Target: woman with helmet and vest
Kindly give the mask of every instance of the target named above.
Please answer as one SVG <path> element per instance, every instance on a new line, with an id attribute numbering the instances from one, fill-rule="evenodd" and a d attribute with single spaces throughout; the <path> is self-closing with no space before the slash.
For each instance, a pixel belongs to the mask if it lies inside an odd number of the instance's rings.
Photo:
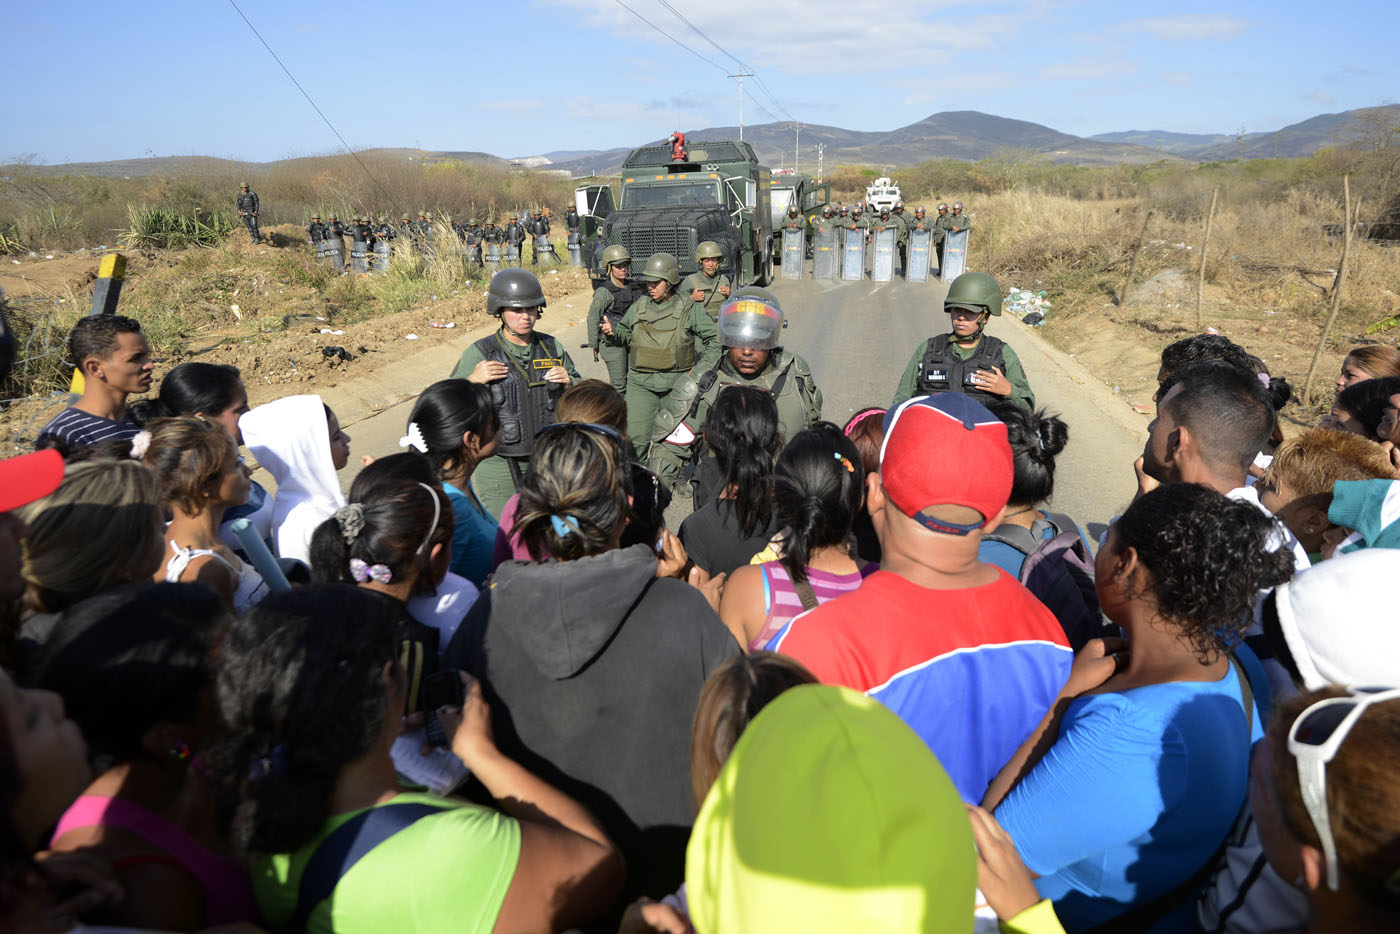
<path id="1" fill-rule="evenodd" d="M 488 386 L 500 425 L 497 453 L 480 463 L 472 475 L 472 486 L 485 507 L 497 517 L 525 474 L 537 431 L 555 422 L 554 412 L 558 398 L 571 383 L 582 378 L 558 339 L 534 329 L 546 303 L 538 278 L 523 269 L 503 269 L 492 278 L 487 295 L 487 313 L 501 319 L 500 329 L 466 348 L 451 375 Z"/>
<path id="2" fill-rule="evenodd" d="M 723 354 L 713 365 L 698 365 L 678 381 L 655 418 L 646 464 L 668 486 L 675 484 L 694 455 L 715 398 L 728 385 L 751 386 L 766 390 L 776 399 L 781 437 L 788 440 L 820 420 L 823 400 L 806 360 L 780 347 L 784 316 L 777 298 L 766 289 L 748 286 L 738 289 L 720 310 L 718 327 Z"/>
<path id="3" fill-rule="evenodd" d="M 983 332 L 990 315 L 1001 315 L 1002 300 L 999 286 L 991 275 L 981 272 L 968 272 L 957 277 L 950 286 L 943 305 L 951 320 L 951 333 L 938 335 L 925 341 L 914 354 L 901 378 L 892 403 L 897 404 L 916 395 L 928 395 L 941 392 L 962 392 L 984 402 L 1006 399 L 1028 410 L 1034 409 L 1034 398 L 1017 355 L 1008 344 Z"/>
<path id="4" fill-rule="evenodd" d="M 628 412 L 628 431 L 639 457 L 643 455 L 657 412 L 675 384 L 697 361 L 707 368 L 718 359 L 720 348 L 716 324 L 699 304 L 675 291 L 681 280 L 678 262 L 674 256 L 665 252 L 652 254 L 640 277 L 647 285 L 648 295 L 634 302 L 616 326 L 604 316 L 600 329 L 611 344 L 629 347 L 626 397 Z"/>
<path id="5" fill-rule="evenodd" d="M 601 280 L 594 280 L 597 285 L 587 316 L 587 332 L 595 363 L 601 356 L 607 368 L 612 387 L 621 393 L 625 393 L 627 384 L 627 348 L 604 341 L 600 324 L 604 318 L 617 325 L 634 302 L 646 294 L 644 285 L 629 277 L 631 266 L 630 254 L 625 246 L 615 244 L 604 249 L 601 259 L 606 276 Z"/>
<path id="6" fill-rule="evenodd" d="M 723 249 L 713 241 L 703 241 L 697 247 L 695 257 L 700 269 L 686 277 L 679 290 L 680 294 L 686 296 L 703 307 L 712 320 L 717 319 L 721 307 L 731 294 L 732 284 L 729 277 L 719 272 L 720 263 L 723 257 Z"/>

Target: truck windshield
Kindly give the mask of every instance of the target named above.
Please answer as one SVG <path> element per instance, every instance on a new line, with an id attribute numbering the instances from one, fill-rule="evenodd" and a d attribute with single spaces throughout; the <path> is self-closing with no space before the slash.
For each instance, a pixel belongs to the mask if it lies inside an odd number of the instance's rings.
<path id="1" fill-rule="evenodd" d="M 648 207 L 665 207 L 704 204 L 702 205 L 722 204 L 718 183 L 712 182 L 689 183 L 657 185 L 632 185 L 624 188 L 621 207 L 629 209 Z"/>
<path id="2" fill-rule="evenodd" d="M 775 216 L 785 213 L 792 200 L 794 193 L 794 189 L 788 188 L 774 188 L 770 193 L 772 210 Z"/>

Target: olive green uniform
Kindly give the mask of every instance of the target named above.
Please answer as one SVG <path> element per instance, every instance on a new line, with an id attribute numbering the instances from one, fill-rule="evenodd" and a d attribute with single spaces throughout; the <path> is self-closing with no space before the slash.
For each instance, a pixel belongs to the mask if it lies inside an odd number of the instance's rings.
<path id="1" fill-rule="evenodd" d="M 719 291 L 721 287 L 729 288 L 732 295 L 733 284 L 729 277 L 723 273 L 717 271 L 715 277 L 709 277 L 701 270 L 686 276 L 677 292 L 681 297 L 690 298 L 693 292 L 698 289 L 704 293 L 703 299 L 698 302 L 705 310 L 712 320 L 716 320 L 720 309 L 728 297 Z"/>
<path id="2" fill-rule="evenodd" d="M 970 230 L 970 219 L 965 212 L 955 215 L 951 212 L 943 217 L 946 222 L 946 228 L 949 232 L 962 231 Z"/>
<path id="3" fill-rule="evenodd" d="M 625 347 L 608 342 L 600 329 L 602 319 L 605 313 L 611 310 L 616 297 L 607 287 L 599 287 L 595 292 L 588 311 L 586 323 L 589 345 L 605 363 L 608 371 L 610 384 L 619 392 L 625 393 L 627 381 L 627 352 Z"/>
<path id="4" fill-rule="evenodd" d="M 655 302 L 648 296 L 635 301 L 607 341 L 617 345 L 630 345 L 626 397 L 628 413 L 628 432 L 639 459 L 646 448 L 658 410 L 677 380 L 698 362 L 706 368 L 714 364 L 720 353 L 717 326 L 701 306 L 680 293 L 674 293 L 661 303 Z M 645 329 L 656 334 L 680 330 L 668 353 L 643 350 L 638 345 L 634 332 Z"/>
<path id="5" fill-rule="evenodd" d="M 711 408 L 720 391 L 730 385 L 750 386 L 771 392 L 781 376 L 786 372 L 775 400 L 778 409 L 780 434 L 785 441 L 820 420 L 823 400 L 807 362 L 800 356 L 778 348 L 773 350 L 765 367 L 752 377 L 746 377 L 735 368 L 726 351 L 717 364 L 697 365 L 677 383 L 672 395 L 664 403 L 655 420 L 646 460 L 648 467 L 669 487 L 674 485 L 694 455 Z"/>
<path id="6" fill-rule="evenodd" d="M 523 477 L 525 470 L 525 458 L 512 458 L 514 465 L 505 457 L 493 456 L 481 462 L 473 472 L 471 480 L 472 487 L 485 508 L 498 519 L 505 504 L 516 491 L 513 471 Z M 552 355 L 557 357 L 574 382 L 582 379 L 573 362 L 558 340 L 546 334 L 540 334 L 542 342 Z M 478 364 L 485 358 L 475 345 L 470 345 L 462 354 L 451 375 L 452 378 L 468 378 Z M 530 361 L 530 347 L 517 345 L 504 338 L 501 343 L 510 353 L 517 357 L 521 366 L 525 367 Z"/>
<path id="7" fill-rule="evenodd" d="M 1013 390 L 1006 398 L 1028 411 L 1033 410 L 1035 400 L 1019 358 L 1009 344 L 1003 346 L 1004 373 Z M 919 367 L 924 358 L 930 338 L 919 345 L 902 375 L 892 402 L 892 407 L 915 395 Z M 974 355 L 979 345 L 964 348 L 955 343 L 950 343 L 950 349 L 964 361 Z"/>
<path id="8" fill-rule="evenodd" d="M 823 233 L 833 232 L 842 227 L 846 226 L 842 219 L 835 217 L 827 217 L 823 215 L 813 219 L 811 226 L 814 239 L 816 234 Z"/>

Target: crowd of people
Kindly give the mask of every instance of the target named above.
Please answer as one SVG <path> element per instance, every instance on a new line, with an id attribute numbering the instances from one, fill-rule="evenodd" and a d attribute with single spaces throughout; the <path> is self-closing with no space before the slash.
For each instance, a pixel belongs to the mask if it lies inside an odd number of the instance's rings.
<path id="1" fill-rule="evenodd" d="M 506 269 L 491 280 L 487 308 L 500 324 L 413 403 L 398 450 L 355 450 L 364 466 L 344 490 L 353 441 L 319 395 L 293 395 L 253 407 L 236 368 L 196 362 L 173 367 L 149 400 L 154 368 L 138 321 L 111 315 L 80 320 L 68 346 L 83 379 L 82 396 L 43 429 L 36 452 L 0 461 L 0 919 L 9 931 L 688 931 L 1313 932 L 1400 931 L 1400 688 L 1400 655 L 1386 619 L 1388 577 L 1400 570 L 1400 350 L 1372 344 L 1347 356 L 1325 424 L 1286 437 L 1278 417 L 1292 390 L 1245 349 L 1218 334 L 1187 337 L 1162 351 L 1157 401 L 1131 499 L 1095 542 L 1084 523 L 1054 510 L 1055 468 L 1076 427 L 1040 407 L 1012 347 L 983 332 L 1002 300 L 990 275 L 968 272 L 947 293 L 948 330 L 917 347 L 894 395 L 831 424 L 807 362 L 781 346 L 783 307 L 769 291 L 734 287 L 711 312 L 703 280 L 687 293 L 669 255 L 653 256 L 634 290 L 624 250 L 595 298 L 594 343 L 620 349 L 612 381 L 583 379 L 559 341 L 537 329 L 545 298 L 530 272 Z M 665 519 L 675 494 L 694 500 L 676 530 Z M 255 483 L 243 449 L 271 483 Z"/>

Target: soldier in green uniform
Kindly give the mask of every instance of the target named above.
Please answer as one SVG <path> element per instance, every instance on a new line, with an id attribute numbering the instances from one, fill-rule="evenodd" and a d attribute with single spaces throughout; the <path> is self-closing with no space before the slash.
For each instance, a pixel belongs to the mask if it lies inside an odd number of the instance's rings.
<path id="1" fill-rule="evenodd" d="M 899 258 L 901 275 L 907 275 L 907 249 L 909 225 L 911 218 L 905 214 L 905 203 L 901 199 L 895 203 L 889 218 L 897 224 L 896 243 L 896 248 Z"/>
<path id="2" fill-rule="evenodd" d="M 557 339 L 534 328 L 546 303 L 538 278 L 523 269 L 506 269 L 494 275 L 488 288 L 487 313 L 501 319 L 501 328 L 465 349 L 451 375 L 487 385 L 490 390 L 500 424 L 499 445 L 495 454 L 478 465 L 472 476 L 472 486 L 483 504 L 496 518 L 524 476 L 537 431 L 555 421 L 554 412 L 558 398 L 572 382 L 581 378 L 572 361 Z"/>
<path id="3" fill-rule="evenodd" d="M 657 412 L 676 381 L 687 373 L 698 359 L 706 368 L 717 360 L 720 352 L 716 323 L 691 299 L 674 291 L 681 279 L 677 259 L 669 253 L 655 253 L 648 260 L 640 278 L 648 283 L 648 295 L 635 301 L 615 327 L 605 316 L 599 328 L 612 344 L 629 347 L 626 399 L 628 414 L 628 432 L 639 458 L 645 450 Z"/>
<path id="4" fill-rule="evenodd" d="M 937 255 L 937 266 L 942 270 L 944 242 L 947 234 L 951 228 L 951 220 L 949 216 L 947 203 L 941 202 L 937 205 L 937 215 L 934 220 L 935 240 Z"/>
<path id="5" fill-rule="evenodd" d="M 720 308 L 731 293 L 732 283 L 728 276 L 718 272 L 723 253 L 721 247 L 713 241 L 703 241 L 697 247 L 695 256 L 700 269 L 686 277 L 679 290 L 679 294 L 686 296 L 703 307 L 712 320 L 717 318 Z"/>
<path id="6" fill-rule="evenodd" d="M 834 209 L 831 204 L 827 204 L 823 208 L 820 216 L 813 219 L 811 226 L 814 240 L 817 233 L 833 233 L 840 225 L 834 214 Z"/>
<path id="7" fill-rule="evenodd" d="M 610 383 L 618 392 L 625 393 L 627 382 L 627 348 L 604 341 L 600 325 L 605 317 L 615 325 L 620 322 L 633 302 L 647 293 L 642 284 L 630 278 L 631 258 L 625 246 L 612 244 L 603 251 L 602 262 L 607 275 L 595 291 L 587 316 L 587 333 L 595 362 L 601 356 L 608 370 Z"/>
<path id="8" fill-rule="evenodd" d="M 1002 299 L 998 284 L 991 275 L 981 272 L 968 272 L 957 277 L 950 286 L 943 306 L 951 318 L 951 333 L 935 336 L 923 342 L 913 355 L 901 378 L 892 403 L 896 405 L 912 396 L 948 392 L 962 392 L 984 402 L 1007 399 L 1028 410 L 1033 410 L 1035 400 L 1018 357 L 1011 347 L 999 339 L 982 333 L 990 316 L 1001 314 Z"/>
<path id="9" fill-rule="evenodd" d="M 805 359 L 780 347 L 783 314 L 777 298 L 765 289 L 744 286 L 722 307 L 717 324 L 724 353 L 713 365 L 699 364 L 679 380 L 656 416 L 646 463 L 667 486 L 674 485 L 696 453 L 711 406 L 721 389 L 731 385 L 751 386 L 769 391 L 777 403 L 781 434 L 786 440 L 821 419 L 822 396 Z M 683 483 L 679 492 L 687 492 Z"/>
<path id="10" fill-rule="evenodd" d="M 963 213 L 963 203 L 959 201 L 952 204 L 952 213 L 949 217 L 948 222 L 950 232 L 955 233 L 970 229 L 970 219 L 967 215 Z"/>
<path id="11" fill-rule="evenodd" d="M 851 211 L 849 218 L 848 229 L 855 229 L 865 231 L 869 229 L 870 223 L 869 219 L 865 216 L 863 205 L 858 202 Z"/>

